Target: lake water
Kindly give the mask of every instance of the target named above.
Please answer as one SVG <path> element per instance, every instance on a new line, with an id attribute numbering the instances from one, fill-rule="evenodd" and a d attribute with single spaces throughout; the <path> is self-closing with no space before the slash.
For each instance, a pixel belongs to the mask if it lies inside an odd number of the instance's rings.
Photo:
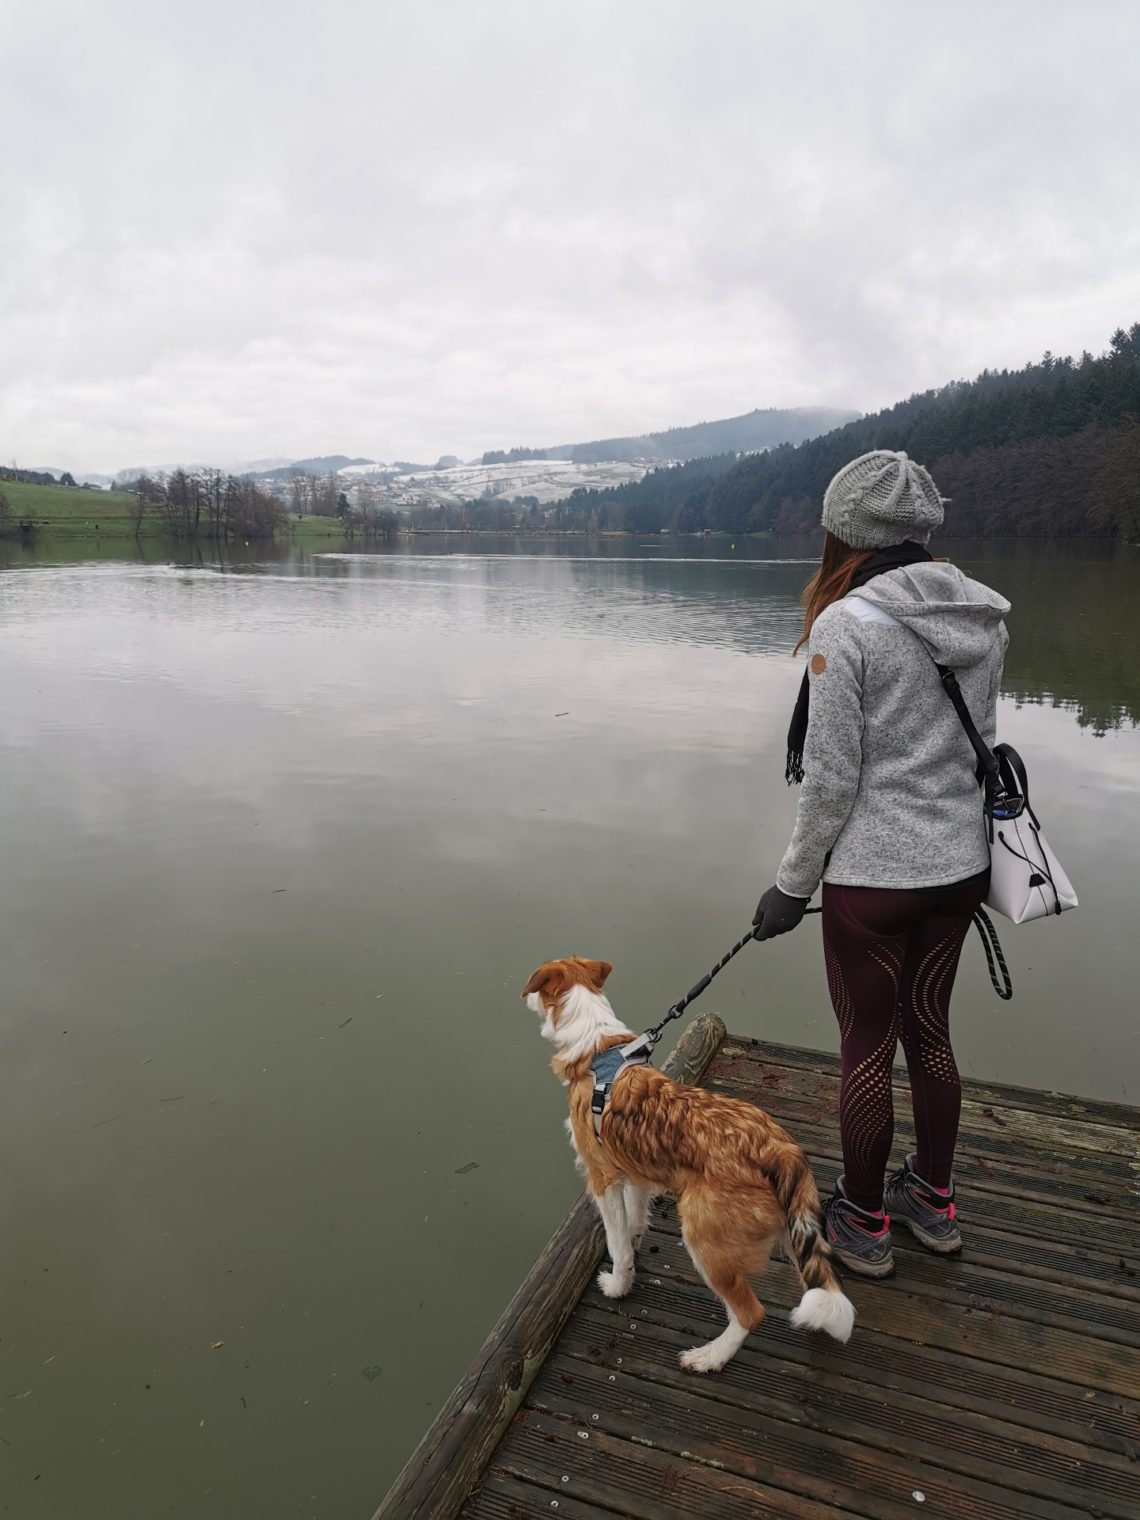
<path id="1" fill-rule="evenodd" d="M 0 1505 L 19 1517 L 367 1517 L 578 1190 L 561 1125 L 565 1102 L 519 988 L 539 960 L 572 952 L 611 959 L 614 1007 L 635 1027 L 656 1017 L 743 932 L 787 842 L 796 800 L 782 780 L 784 737 L 801 667 L 791 658 L 808 547 L 552 543 L 484 549 L 456 540 L 369 554 L 257 553 L 121 560 L 124 548 L 0 549 L 2 672 L 0 1115 Z M 1035 799 L 1082 897 L 1078 914 L 1004 933 L 1016 1000 L 999 1004 L 971 939 L 955 997 L 956 1048 L 965 1074 L 1140 1103 L 1135 1008 L 1140 962 L 1135 886 L 1140 847 L 1140 554 L 1097 547 L 969 545 L 952 552 L 1015 603 L 1000 728 L 1028 757 Z M 817 921 L 741 955 L 704 998 L 739 1032 L 834 1051 Z"/>

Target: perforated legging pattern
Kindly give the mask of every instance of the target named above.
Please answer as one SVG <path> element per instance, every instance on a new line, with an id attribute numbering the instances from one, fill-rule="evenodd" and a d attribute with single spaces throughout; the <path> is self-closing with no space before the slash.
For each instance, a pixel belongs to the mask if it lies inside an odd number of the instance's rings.
<path id="1" fill-rule="evenodd" d="M 905 1052 L 914 1109 L 918 1174 L 936 1186 L 949 1187 L 960 1114 L 961 1090 L 949 1032 L 949 1004 L 960 952 L 974 912 L 987 890 L 986 874 L 948 887 L 902 890 L 825 885 L 823 892 L 823 938 L 828 985 L 840 1028 L 842 1064 L 840 1116 L 845 1193 L 857 1205 L 874 1211 L 882 1207 L 883 1183 L 893 1139 L 892 1067 L 900 1038 Z"/>

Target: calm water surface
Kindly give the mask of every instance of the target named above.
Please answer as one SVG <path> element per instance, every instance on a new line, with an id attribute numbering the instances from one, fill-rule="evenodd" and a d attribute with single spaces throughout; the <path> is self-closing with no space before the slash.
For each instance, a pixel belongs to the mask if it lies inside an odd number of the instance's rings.
<path id="1" fill-rule="evenodd" d="M 799 676 L 792 645 L 809 548 L 671 550 L 631 544 L 506 546 L 502 554 L 421 542 L 374 555 L 291 554 L 149 563 L 75 545 L 62 565 L 10 548 L 0 570 L 2 673 L 0 1182 L 0 1506 L 21 1518 L 367 1516 L 577 1191 L 561 1125 L 564 1101 L 518 989 L 540 959 L 577 952 L 613 960 L 613 1003 L 634 1026 L 657 1015 L 740 935 L 788 840 L 796 798 L 782 783 L 784 735 Z M 1015 603 L 1001 727 L 1028 758 L 1036 799 L 1082 897 L 1078 914 L 1004 933 L 1017 997 L 1000 1005 L 971 942 L 954 1006 L 960 1066 L 968 1074 L 1140 1103 L 1135 1013 L 1140 957 L 1135 891 L 1140 844 L 1140 556 L 1100 549 L 956 545 L 956 558 Z M 737 1032 L 835 1050 L 815 922 L 739 957 L 709 997 Z"/>

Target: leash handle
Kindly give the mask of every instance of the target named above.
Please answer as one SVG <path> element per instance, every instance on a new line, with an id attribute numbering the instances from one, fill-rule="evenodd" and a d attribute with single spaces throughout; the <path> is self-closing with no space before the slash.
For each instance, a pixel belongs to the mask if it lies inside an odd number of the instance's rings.
<path id="1" fill-rule="evenodd" d="M 1012 980 L 994 924 L 983 908 L 979 907 L 973 915 L 973 922 L 978 931 L 984 950 L 991 982 L 996 993 L 1002 1000 L 1011 1000 L 1013 993 Z M 1002 978 L 1000 983 L 995 966 L 995 958 Z"/>

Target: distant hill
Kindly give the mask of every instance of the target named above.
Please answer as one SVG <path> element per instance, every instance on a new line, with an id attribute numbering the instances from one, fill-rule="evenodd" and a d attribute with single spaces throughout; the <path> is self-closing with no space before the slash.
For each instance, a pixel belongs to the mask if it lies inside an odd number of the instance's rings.
<path id="1" fill-rule="evenodd" d="M 264 478 L 285 481 L 295 474 L 328 474 L 352 467 L 370 465 L 374 462 L 364 457 L 353 457 L 339 455 L 317 456 L 291 461 L 280 465 L 276 468 L 257 472 L 263 474 Z"/>
<path id="2" fill-rule="evenodd" d="M 613 438 L 547 448 L 541 451 L 547 458 L 589 462 L 604 460 L 643 462 L 685 462 L 697 458 L 762 450 L 784 443 L 795 444 L 827 432 L 860 416 L 856 410 L 827 408 L 802 408 L 798 409 L 758 409 L 736 417 L 678 427 L 634 437 Z"/>

